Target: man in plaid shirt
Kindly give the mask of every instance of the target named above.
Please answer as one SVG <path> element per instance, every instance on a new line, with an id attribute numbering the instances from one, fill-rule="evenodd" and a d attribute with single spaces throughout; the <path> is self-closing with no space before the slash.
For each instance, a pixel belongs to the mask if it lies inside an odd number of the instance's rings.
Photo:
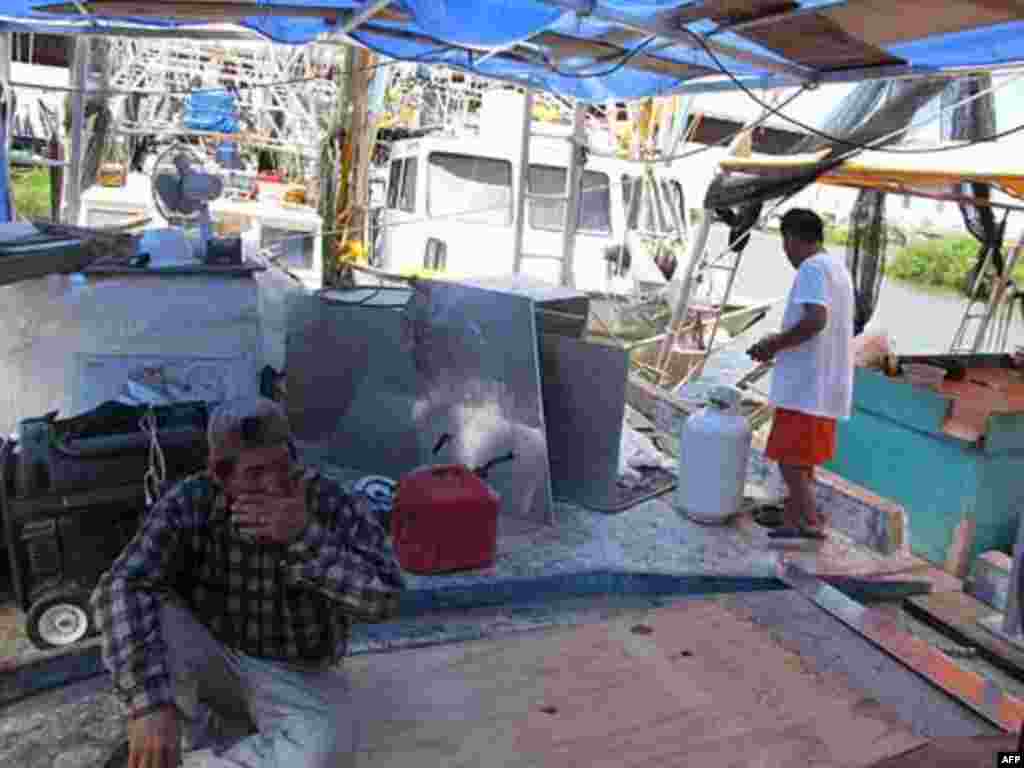
<path id="1" fill-rule="evenodd" d="M 393 616 L 404 581 L 383 526 L 332 481 L 294 463 L 288 422 L 276 402 L 256 397 L 222 404 L 210 417 L 208 471 L 183 480 L 149 511 L 137 535 L 98 583 L 91 600 L 103 638 L 103 658 L 129 714 L 128 742 L 107 764 L 137 768 L 177 768 L 183 748 L 190 756 L 186 764 L 215 768 L 334 768 L 354 749 L 351 709 L 345 678 L 335 665 L 346 652 L 350 621 L 381 621 Z"/>

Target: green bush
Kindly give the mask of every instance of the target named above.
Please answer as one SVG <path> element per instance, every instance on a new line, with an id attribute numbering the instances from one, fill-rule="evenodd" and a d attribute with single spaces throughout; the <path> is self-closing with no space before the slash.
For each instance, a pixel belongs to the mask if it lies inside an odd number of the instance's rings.
<path id="1" fill-rule="evenodd" d="M 849 240 L 849 231 L 847 227 L 826 226 L 826 243 L 831 245 L 846 246 Z"/>
<path id="2" fill-rule="evenodd" d="M 969 236 L 957 236 L 915 241 L 897 251 L 887 264 L 887 272 L 891 276 L 914 283 L 958 290 L 963 288 L 968 273 L 975 263 L 980 246 L 977 240 Z M 1019 281 L 1024 278 L 1024 265 L 1019 265 L 1013 276 Z"/>
<path id="3" fill-rule="evenodd" d="M 850 231 L 848 227 L 844 226 L 840 226 L 826 225 L 825 231 L 826 243 L 830 245 L 845 246 L 849 244 L 850 240 Z M 890 248 L 904 246 L 907 244 L 907 237 L 902 230 L 894 225 L 888 225 L 886 229 L 887 239 Z"/>
<path id="4" fill-rule="evenodd" d="M 45 168 L 36 168 L 29 170 L 12 170 L 12 190 L 15 208 L 19 216 L 26 219 L 49 219 L 51 214 L 50 209 L 50 189 L 49 170 Z"/>
<path id="5" fill-rule="evenodd" d="M 887 241 L 890 248 L 897 247 L 904 247 L 908 245 L 909 239 L 906 233 L 896 225 L 887 225 Z"/>

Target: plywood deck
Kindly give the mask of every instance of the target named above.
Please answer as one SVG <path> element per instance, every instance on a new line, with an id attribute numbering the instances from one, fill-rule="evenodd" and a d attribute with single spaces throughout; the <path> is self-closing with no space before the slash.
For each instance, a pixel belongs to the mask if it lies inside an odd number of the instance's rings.
<path id="1" fill-rule="evenodd" d="M 692 600 L 643 615 L 526 637 L 356 659 L 348 665 L 360 705 L 358 766 L 416 767 L 442 765 L 568 768 L 688 766 L 863 766 L 925 744 L 891 714 L 840 680 L 818 674 L 753 623 L 712 601 Z"/>
<path id="2" fill-rule="evenodd" d="M 939 739 L 929 745 L 912 750 L 906 754 L 886 759 L 870 767 L 872 768 L 989 768 L 997 764 L 995 755 L 1001 751 L 1013 751 L 1017 749 L 1018 737 L 1014 735 L 1005 736 L 980 736 L 976 737 Z"/>

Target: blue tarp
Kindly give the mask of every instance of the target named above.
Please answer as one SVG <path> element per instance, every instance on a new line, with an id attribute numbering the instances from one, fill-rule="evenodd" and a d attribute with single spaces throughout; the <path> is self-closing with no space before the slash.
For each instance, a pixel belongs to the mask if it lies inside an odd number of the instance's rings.
<path id="1" fill-rule="evenodd" d="M 192 130 L 209 131 L 224 133 L 237 133 L 240 127 L 236 99 L 232 94 L 222 90 L 201 90 L 190 93 L 186 101 L 184 123 L 185 127 Z"/>
<path id="2" fill-rule="evenodd" d="M 581 39 L 596 39 L 616 28 L 600 18 L 603 10 L 629 13 L 636 17 L 651 18 L 657 13 L 693 5 L 696 0 L 599 0 L 577 3 L 581 9 L 590 6 L 595 12 L 583 15 L 537 0 L 406 0 L 397 6 L 409 13 L 410 22 L 371 21 L 371 27 L 361 27 L 351 36 L 372 50 L 391 58 L 446 64 L 489 76 L 513 80 L 586 101 L 623 100 L 708 87 L 708 72 L 717 71 L 719 65 L 701 49 L 679 45 L 663 48 L 672 41 L 635 39 L 621 46 L 628 51 L 643 46 L 645 54 L 706 68 L 693 73 L 704 77 L 679 77 L 620 66 L 621 58 L 599 61 L 552 57 L 542 44 L 531 61 L 513 61 L 496 57 L 478 61 L 489 49 L 527 40 L 544 31 Z M 885 51 L 918 71 L 968 67 L 981 68 L 1024 62 L 1024 20 L 993 24 L 948 34 L 934 34 L 885 47 Z M 82 17 L 40 14 L 31 9 L 43 4 L 37 0 L 1 0 L 0 23 L 12 28 L 73 32 L 82 30 Z M 253 15 L 241 25 L 280 43 L 302 44 L 333 30 L 325 21 L 305 18 L 287 18 Z M 754 87 L 785 83 L 765 68 L 724 56 L 720 63 Z M 779 61 L 786 59 L 736 33 L 718 30 L 711 39 L 720 44 Z M 257 7 L 269 7 L 277 4 L 329 6 L 349 11 L 364 5 L 350 0 L 260 0 Z M 118 23 L 164 28 L 177 26 L 173 20 L 123 19 Z M 832 0 L 803 0 L 801 8 L 829 8 L 842 4 Z M 690 23 L 689 30 L 708 35 L 715 27 L 712 21 Z M 841 73 L 827 73 L 826 79 L 842 77 L 854 80 L 866 76 L 855 69 Z M 107 19 L 93 22 L 100 25 L 112 23 Z M 735 87 L 729 80 L 721 85 Z"/>

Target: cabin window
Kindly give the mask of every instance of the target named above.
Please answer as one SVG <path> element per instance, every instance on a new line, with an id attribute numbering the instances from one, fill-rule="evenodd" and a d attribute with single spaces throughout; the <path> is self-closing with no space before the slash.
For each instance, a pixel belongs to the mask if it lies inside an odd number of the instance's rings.
<path id="1" fill-rule="evenodd" d="M 611 233 L 610 188 L 610 178 L 604 173 L 584 170 L 581 182 L 580 208 L 578 215 L 577 232 L 607 234 Z M 532 194 L 565 196 L 567 169 L 550 166 L 530 165 L 527 189 Z M 551 231 L 563 231 L 565 204 L 560 200 L 528 199 L 529 224 L 532 228 Z"/>
<path id="2" fill-rule="evenodd" d="M 686 222 L 686 208 L 684 191 L 680 182 L 675 180 L 665 180 L 663 183 L 663 200 L 666 206 L 669 206 L 677 211 L 681 222 Z M 674 231 L 674 220 L 671 216 L 670 210 L 667 223 L 671 231 Z"/>
<path id="3" fill-rule="evenodd" d="M 578 222 L 578 231 L 608 234 L 612 232 L 611 219 L 611 204 L 610 179 L 607 174 L 585 170 L 582 177 L 581 200 L 581 206 Z"/>
<path id="4" fill-rule="evenodd" d="M 669 182 L 662 181 L 660 191 L 662 200 L 659 208 L 650 184 L 644 184 L 641 178 L 638 185 L 638 177 L 622 175 L 622 196 L 624 209 L 629 215 L 631 198 L 634 189 L 639 187 L 641 194 L 639 205 L 627 223 L 627 228 L 631 231 L 640 231 L 651 234 L 668 233 L 674 232 L 673 219 L 665 206 L 674 204 L 674 195 L 670 195 L 667 187 Z M 682 190 L 680 185 L 679 194 L 681 200 Z"/>
<path id="5" fill-rule="evenodd" d="M 417 159 L 412 157 L 391 161 L 387 201 L 387 208 L 415 212 L 415 202 L 417 175 Z"/>
<path id="6" fill-rule="evenodd" d="M 489 158 L 443 153 L 431 153 L 429 159 L 428 211 L 431 217 L 442 218 L 451 218 L 458 221 L 507 226 L 512 223 L 512 165 L 507 161 Z"/>

